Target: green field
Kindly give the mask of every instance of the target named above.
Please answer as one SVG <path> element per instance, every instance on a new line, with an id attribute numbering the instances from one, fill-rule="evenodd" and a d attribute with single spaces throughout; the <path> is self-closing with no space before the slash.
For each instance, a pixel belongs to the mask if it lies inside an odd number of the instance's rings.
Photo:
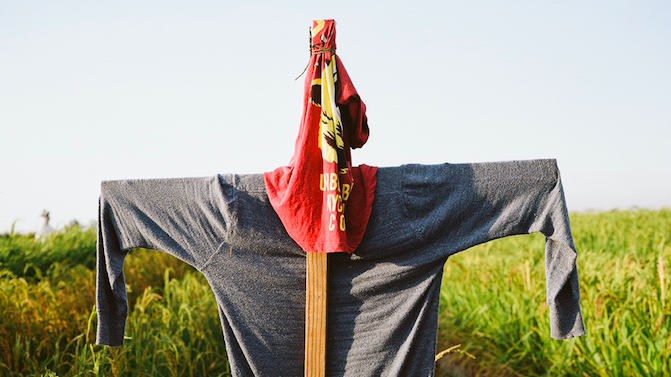
<path id="1" fill-rule="evenodd" d="M 440 314 L 439 350 L 452 349 L 437 361 L 437 376 L 659 376 L 671 374 L 671 209 L 571 213 L 573 233 L 579 253 L 578 262 L 587 335 L 562 342 L 549 337 L 548 310 L 545 301 L 543 237 L 539 235 L 509 237 L 472 248 L 449 259 L 445 267 Z M 133 250 L 125 264 L 131 307 L 125 346 L 117 348 L 95 346 L 95 230 L 73 226 L 53 234 L 42 242 L 36 242 L 32 235 L 0 234 L 0 376 L 230 376 L 223 341 L 219 321 L 213 295 L 203 277 L 196 271 L 166 254 L 144 250 Z"/>

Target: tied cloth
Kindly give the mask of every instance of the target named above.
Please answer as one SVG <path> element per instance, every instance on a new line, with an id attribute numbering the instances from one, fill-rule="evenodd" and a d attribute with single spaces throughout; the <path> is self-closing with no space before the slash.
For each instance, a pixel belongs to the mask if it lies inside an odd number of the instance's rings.
<path id="1" fill-rule="evenodd" d="M 362 148 L 369 136 L 365 107 L 353 85 L 340 59 L 335 53 L 335 20 L 314 20 L 311 32 L 311 55 L 305 79 L 304 110 L 293 156 L 288 165 L 264 174 L 266 189 L 270 202 L 290 236 L 307 252 L 353 252 L 362 239 L 371 211 L 376 181 L 377 168 L 365 165 L 352 166 L 350 148 Z"/>

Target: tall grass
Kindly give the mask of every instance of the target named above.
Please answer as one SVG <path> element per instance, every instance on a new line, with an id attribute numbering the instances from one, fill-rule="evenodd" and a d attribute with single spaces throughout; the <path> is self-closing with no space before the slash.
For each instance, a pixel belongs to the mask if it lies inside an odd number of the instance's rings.
<path id="1" fill-rule="evenodd" d="M 466 375 L 501 376 L 652 376 L 671 375 L 671 304 L 665 296 L 671 258 L 671 209 L 655 211 L 645 210 L 571 214 L 571 220 L 577 248 L 582 297 L 581 301 L 587 334 L 579 338 L 563 341 L 550 339 L 548 310 L 545 302 L 543 237 L 539 235 L 510 237 L 476 247 L 451 258 L 446 265 L 442 291 L 440 345 L 461 344 L 461 349 L 475 356 L 475 360 L 453 353 L 441 363 Z"/>
<path id="2" fill-rule="evenodd" d="M 71 228 L 60 234 L 56 234 L 42 243 L 30 236 L 4 235 L 0 240 L 0 246 L 15 253 L 20 251 L 15 245 L 26 245 L 26 260 L 39 261 L 39 250 L 46 250 L 45 259 L 57 254 L 43 245 L 61 245 L 61 261 L 51 263 L 44 272 L 39 266 L 45 266 L 45 262 L 32 264 L 29 269 L 21 268 L 21 256 L 13 255 L 3 260 L 16 263 L 0 270 L 0 376 L 204 376 L 226 376 L 230 374 L 213 294 L 202 275 L 181 262 L 163 253 L 141 250 L 133 250 L 126 261 L 125 271 L 129 287 L 129 300 L 132 308 L 127 323 L 127 338 L 123 347 L 115 348 L 94 345 L 97 320 L 94 307 L 95 273 L 87 263 L 75 264 L 69 260 L 63 240 L 72 236 L 75 258 L 87 261 L 78 254 L 80 243 L 93 247 L 93 260 L 95 260 L 95 237 L 89 238 L 89 230 L 80 230 L 81 239 L 76 239 Z"/>
<path id="3" fill-rule="evenodd" d="M 437 376 L 633 376 L 671 375 L 671 301 L 669 297 L 669 276 L 671 269 L 671 209 L 571 214 L 571 220 L 577 248 L 583 310 L 588 334 L 581 337 L 563 341 L 550 339 L 548 311 L 545 299 L 543 236 L 537 235 L 509 237 L 472 248 L 449 259 L 446 265 L 442 291 L 439 336 L 440 349 L 452 348 L 438 362 Z M 127 324 L 127 338 L 123 347 L 115 348 L 94 345 L 96 318 L 94 307 L 95 273 L 92 268 L 95 257 L 95 231 L 73 227 L 36 242 L 32 235 L 5 234 L 0 239 L 0 376 L 230 376 L 214 297 L 202 274 L 162 252 L 133 250 L 125 263 L 131 311 Z"/>

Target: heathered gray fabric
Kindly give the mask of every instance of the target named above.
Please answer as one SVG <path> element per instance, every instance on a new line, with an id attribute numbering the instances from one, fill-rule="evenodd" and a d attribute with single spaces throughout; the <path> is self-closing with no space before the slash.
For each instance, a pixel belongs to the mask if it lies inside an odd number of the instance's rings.
<path id="1" fill-rule="evenodd" d="M 472 164 L 414 165 L 379 168 L 373 210 L 364 240 L 353 254 L 329 254 L 327 376 L 433 376 L 438 312 L 443 266 L 449 256 L 477 244 L 509 235 L 539 232 L 545 235 L 547 297 L 551 318 L 551 335 L 556 338 L 568 338 L 585 334 L 580 308 L 576 254 L 557 166 L 554 159 Z M 135 247 L 157 249 L 172 254 L 203 272 L 215 294 L 230 363 L 235 376 L 302 376 L 304 359 L 305 254 L 286 233 L 266 197 L 262 174 L 254 175 L 225 175 L 203 178 L 112 181 L 103 182 L 100 203 L 97 291 L 98 326 L 97 343 L 121 346 L 128 307 L 123 270 L 125 250 Z"/>

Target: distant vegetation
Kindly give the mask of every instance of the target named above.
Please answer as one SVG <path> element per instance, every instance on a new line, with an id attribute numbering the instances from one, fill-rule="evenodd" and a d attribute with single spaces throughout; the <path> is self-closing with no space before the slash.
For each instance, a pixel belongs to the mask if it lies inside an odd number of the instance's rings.
<path id="1" fill-rule="evenodd" d="M 588 334 L 579 338 L 563 341 L 551 339 L 545 294 L 543 237 L 539 235 L 509 237 L 472 248 L 449 259 L 446 265 L 442 293 L 438 350 L 453 348 L 438 361 L 438 376 L 533 376 L 537 375 L 592 376 L 671 375 L 671 209 L 571 213 L 573 232 L 578 250 L 583 312 Z M 133 250 L 126 261 L 125 269 L 131 305 L 125 345 L 119 349 L 95 345 L 95 229 L 72 226 L 47 236 L 42 242 L 34 240 L 34 235 L 0 234 L 0 376 L 230 376 L 214 295 L 202 275 L 183 263 L 163 253 L 144 250 Z"/>
<path id="2" fill-rule="evenodd" d="M 16 233 L 0 235 L 0 269 L 10 270 L 14 275 L 30 277 L 48 270 L 53 264 L 57 262 L 63 266 L 71 266 L 82 265 L 90 269 L 94 269 L 95 263 L 96 238 L 97 234 L 95 228 L 82 228 L 79 224 L 67 227 L 61 231 L 53 233 L 47 236 L 40 242 L 35 242 L 35 235 L 31 233 L 25 235 Z"/>

